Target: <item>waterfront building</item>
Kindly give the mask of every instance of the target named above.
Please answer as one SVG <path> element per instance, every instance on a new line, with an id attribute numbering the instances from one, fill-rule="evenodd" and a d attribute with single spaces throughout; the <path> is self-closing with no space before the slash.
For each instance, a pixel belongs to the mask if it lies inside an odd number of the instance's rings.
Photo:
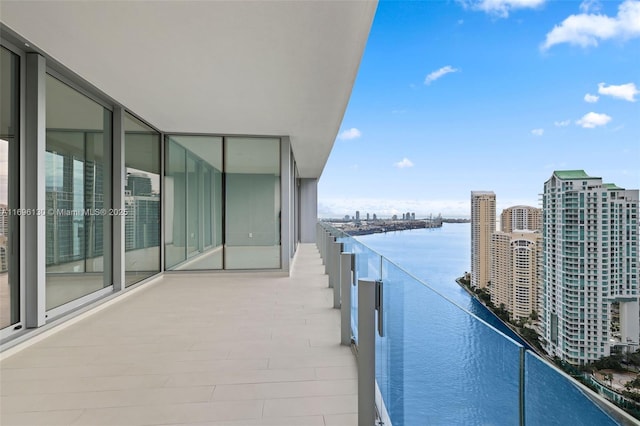
<path id="1" fill-rule="evenodd" d="M 490 292 L 492 303 L 498 307 L 502 305 L 509 313 L 511 318 L 516 320 L 528 318 L 535 311 L 537 312 L 539 272 L 542 246 L 542 236 L 539 231 L 531 230 L 520 230 L 511 232 L 498 231 L 492 235 L 491 248 L 491 283 Z"/>
<path id="2" fill-rule="evenodd" d="M 603 182 L 602 178 L 589 176 L 582 170 L 555 171 L 544 185 L 543 202 L 543 266 L 541 296 L 541 333 L 545 348 L 549 354 L 573 364 L 585 364 L 611 354 L 612 347 L 617 345 L 631 349 L 637 348 L 639 336 L 638 275 L 638 190 L 628 190 Z M 612 313 L 611 306 L 613 302 L 619 303 L 620 335 L 612 334 L 611 327 Z"/>
<path id="3" fill-rule="evenodd" d="M 542 230 L 542 209 L 529 206 L 519 205 L 504 209 L 501 214 L 500 219 L 500 229 L 502 232 L 509 233 L 518 230 Z"/>
<path id="4" fill-rule="evenodd" d="M 490 191 L 471 191 L 471 285 L 475 288 L 486 288 L 489 284 L 491 279 L 490 274 L 491 261 L 490 257 L 491 245 L 491 237 L 496 228 L 496 197 L 494 192 Z"/>
<path id="5" fill-rule="evenodd" d="M 512 319 L 523 319 L 528 317 L 537 309 L 539 276 L 542 243 L 541 238 L 541 210 L 533 207 L 520 205 L 507 208 L 501 212 L 500 230 L 492 234 L 491 240 L 490 269 L 491 285 L 490 289 L 491 299 L 495 306 L 503 306 L 509 313 Z"/>

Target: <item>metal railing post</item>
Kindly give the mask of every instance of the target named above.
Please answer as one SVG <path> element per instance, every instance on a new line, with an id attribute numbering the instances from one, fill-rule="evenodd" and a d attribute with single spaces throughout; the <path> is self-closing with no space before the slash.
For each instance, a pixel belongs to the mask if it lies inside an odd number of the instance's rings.
<path id="1" fill-rule="evenodd" d="M 333 245 L 333 260 L 332 258 L 333 273 L 331 277 L 330 275 L 331 284 L 333 288 L 333 308 L 340 308 L 340 299 L 341 287 L 340 283 L 341 277 L 341 254 L 343 250 L 343 242 L 335 242 Z"/>
<path id="2" fill-rule="evenodd" d="M 322 264 L 325 265 L 326 263 L 326 248 L 327 232 L 324 228 L 321 233 L 320 248 L 320 252 L 322 260 Z"/>
<path id="3" fill-rule="evenodd" d="M 334 279 L 335 271 L 334 273 L 335 267 L 335 247 L 336 243 L 334 239 L 329 244 L 328 248 L 327 257 L 328 281 L 328 287 L 333 288 Z"/>
<path id="4" fill-rule="evenodd" d="M 335 242 L 335 237 L 334 237 L 328 232 L 327 231 L 325 238 L 324 252 L 324 256 L 325 274 L 328 275 L 330 270 L 330 266 L 331 256 L 330 257 L 331 243 Z"/>
<path id="5" fill-rule="evenodd" d="M 376 322 L 375 317 L 376 295 L 376 279 L 358 279 L 358 426 L 371 426 L 375 424 L 375 340 Z"/>
<path id="6" fill-rule="evenodd" d="M 351 286 L 353 283 L 353 269 L 355 254 L 351 253 L 341 253 L 340 281 L 341 295 L 340 307 L 341 309 L 341 344 L 348 346 L 351 344 L 352 331 L 351 320 Z"/>

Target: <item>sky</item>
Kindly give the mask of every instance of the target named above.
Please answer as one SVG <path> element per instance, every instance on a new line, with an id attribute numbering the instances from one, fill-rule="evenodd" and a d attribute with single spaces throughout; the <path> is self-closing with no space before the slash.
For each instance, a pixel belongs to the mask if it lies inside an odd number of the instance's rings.
<path id="1" fill-rule="evenodd" d="M 470 217 L 470 191 L 487 190 L 496 192 L 498 214 L 506 207 L 522 204 L 540 207 L 539 196 L 554 170 L 584 169 L 588 174 L 631 190 L 640 188 L 640 0 L 608 1 L 486 0 L 384 1 L 379 3 L 346 113 L 318 186 L 318 214 L 321 218 L 370 213 L 383 217 L 415 211 L 417 218 L 441 214 L 446 217 Z"/>

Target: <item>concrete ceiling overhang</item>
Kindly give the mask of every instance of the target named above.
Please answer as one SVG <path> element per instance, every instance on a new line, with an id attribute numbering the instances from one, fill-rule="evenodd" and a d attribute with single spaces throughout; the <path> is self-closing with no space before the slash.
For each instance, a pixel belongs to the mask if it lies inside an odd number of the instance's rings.
<path id="1" fill-rule="evenodd" d="M 69 69 L 160 130 L 167 132 L 289 136 L 301 177 L 319 177 L 332 147 L 345 111 L 377 6 L 375 1 L 29 1 L 0 0 L 0 17 L 3 24 L 45 54 Z"/>

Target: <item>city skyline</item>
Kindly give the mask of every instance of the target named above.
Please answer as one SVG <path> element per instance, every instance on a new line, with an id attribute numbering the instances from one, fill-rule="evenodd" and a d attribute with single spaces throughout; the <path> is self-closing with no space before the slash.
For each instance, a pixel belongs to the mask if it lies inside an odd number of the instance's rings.
<path id="1" fill-rule="evenodd" d="M 556 169 L 581 169 L 624 187 L 636 188 L 640 177 L 638 169 L 640 126 L 640 84 L 637 71 L 640 67 L 640 1 L 596 2 L 557 2 L 529 1 L 380 2 L 350 101 L 333 149 L 319 183 L 319 217 L 342 217 L 356 210 L 374 212 L 384 217 L 410 210 L 421 216 L 469 217 L 469 190 L 495 190 L 498 211 L 512 205 L 538 206 L 544 183 Z M 598 33 L 594 28 L 607 28 Z"/>

